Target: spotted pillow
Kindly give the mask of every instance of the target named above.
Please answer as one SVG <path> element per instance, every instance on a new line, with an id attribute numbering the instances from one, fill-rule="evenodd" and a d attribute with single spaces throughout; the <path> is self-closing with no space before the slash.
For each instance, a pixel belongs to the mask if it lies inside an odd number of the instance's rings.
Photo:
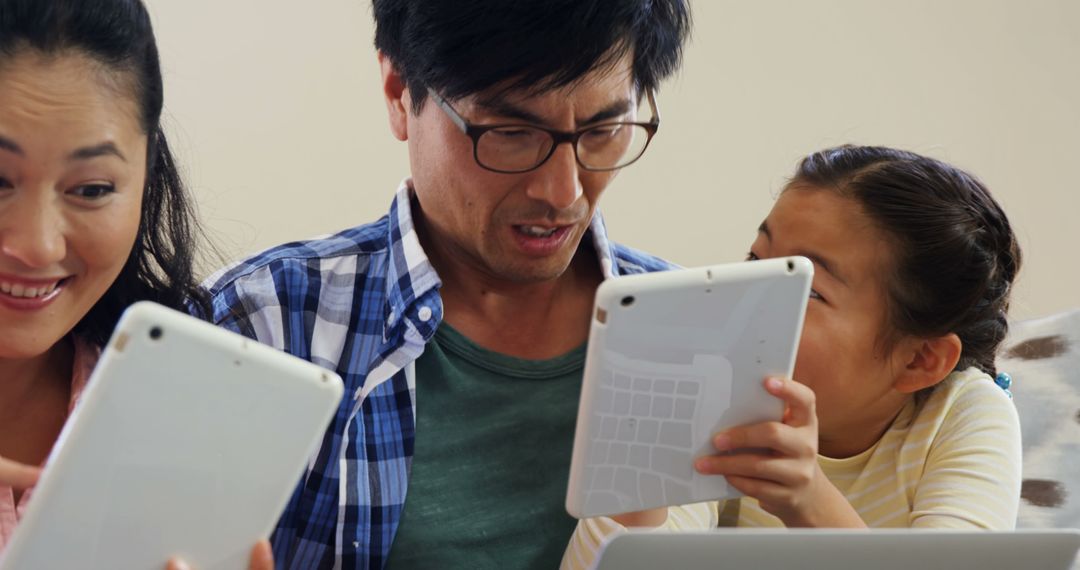
<path id="1" fill-rule="evenodd" d="M 1023 474 L 1022 497 L 1018 518 L 1018 528 L 1051 527 L 1080 528 L 1080 309 L 1044 318 L 1011 323 L 1009 336 L 997 361 L 998 370 L 1009 373 L 1013 381 L 1012 390 L 1021 424 L 1023 448 Z"/>

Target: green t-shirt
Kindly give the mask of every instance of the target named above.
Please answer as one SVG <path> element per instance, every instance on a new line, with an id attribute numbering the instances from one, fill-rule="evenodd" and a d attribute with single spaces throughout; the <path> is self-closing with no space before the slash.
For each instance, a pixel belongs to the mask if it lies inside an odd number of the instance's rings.
<path id="1" fill-rule="evenodd" d="M 523 568 L 550 570 L 557 568 L 577 522 L 565 512 L 564 505 L 585 354 L 584 345 L 560 357 L 541 361 L 515 358 L 483 349 L 443 322 L 416 364 L 417 431 L 404 512 L 386 566 L 391 570 L 446 568 L 492 569 Z"/>

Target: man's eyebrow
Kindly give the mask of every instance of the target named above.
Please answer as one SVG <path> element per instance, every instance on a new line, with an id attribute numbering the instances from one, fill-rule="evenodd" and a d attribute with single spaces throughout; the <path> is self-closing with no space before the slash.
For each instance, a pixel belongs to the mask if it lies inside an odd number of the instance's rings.
<path id="1" fill-rule="evenodd" d="M 24 156 L 24 152 L 19 145 L 12 140 L 2 136 L 0 136 L 0 149 L 20 156 Z"/>
<path id="2" fill-rule="evenodd" d="M 496 98 L 478 100 L 476 105 L 487 112 L 496 115 L 522 121 L 531 124 L 542 125 L 546 124 L 546 120 L 536 114 L 511 103 L 497 99 Z M 588 125 L 616 118 L 630 111 L 633 103 L 628 99 L 624 99 L 613 102 L 579 123 L 583 125 Z"/>
<path id="3" fill-rule="evenodd" d="M 74 151 L 68 156 L 68 161 L 83 160 L 87 160 L 103 156 L 113 155 L 121 159 L 122 161 L 127 162 L 126 158 L 120 151 L 113 142 L 105 142 L 95 145 L 81 148 Z"/>
<path id="4" fill-rule="evenodd" d="M 837 270 L 834 263 L 825 257 L 812 251 L 800 250 L 794 254 L 809 258 L 813 263 L 821 268 L 843 284 L 848 287 L 848 282 Z M 771 232 L 768 226 L 767 221 L 763 221 L 758 228 L 758 232 L 766 236 L 767 239 L 772 240 Z"/>
<path id="5" fill-rule="evenodd" d="M 603 109 L 581 122 L 585 125 L 601 122 L 616 118 L 629 112 L 632 110 L 632 102 L 628 99 L 625 99 L 613 102 Z"/>

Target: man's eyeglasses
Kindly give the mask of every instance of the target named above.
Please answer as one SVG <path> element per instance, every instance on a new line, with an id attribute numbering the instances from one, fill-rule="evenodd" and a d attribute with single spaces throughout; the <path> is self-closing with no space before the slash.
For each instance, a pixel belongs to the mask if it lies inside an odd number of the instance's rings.
<path id="1" fill-rule="evenodd" d="M 607 122 L 589 126 L 572 132 L 559 131 L 526 124 L 475 125 L 468 122 L 440 95 L 429 89 L 429 96 L 473 142 L 475 160 L 482 168 L 501 173 L 523 173 L 539 168 L 551 157 L 559 144 L 570 143 L 573 147 L 578 164 L 587 171 L 612 171 L 631 164 L 641 157 L 658 129 L 659 117 L 652 91 L 645 91 L 653 119 L 648 122 Z"/>

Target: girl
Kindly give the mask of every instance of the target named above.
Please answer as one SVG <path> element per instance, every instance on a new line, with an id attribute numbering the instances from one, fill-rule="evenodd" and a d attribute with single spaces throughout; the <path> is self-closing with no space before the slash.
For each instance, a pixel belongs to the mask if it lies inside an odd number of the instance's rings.
<path id="1" fill-rule="evenodd" d="M 1009 292 L 1020 265 L 1020 251 L 1007 217 L 982 184 L 970 175 L 940 161 L 889 148 L 844 146 L 815 153 L 804 160 L 759 229 L 748 259 L 803 255 L 815 262 L 815 274 L 794 376 L 799 381 L 766 378 L 765 389 L 787 403 L 784 421 L 742 426 L 715 435 L 716 454 L 697 458 L 694 466 L 700 473 L 722 476 L 745 495 L 742 499 L 675 507 L 581 521 L 564 558 L 563 567 L 584 568 L 591 563 L 603 538 L 628 526 L 658 526 L 681 530 L 726 526 L 974 528 L 1013 529 L 1019 502 L 1021 457 L 1019 420 L 1007 392 L 996 384 L 995 351 L 1006 333 Z"/>

